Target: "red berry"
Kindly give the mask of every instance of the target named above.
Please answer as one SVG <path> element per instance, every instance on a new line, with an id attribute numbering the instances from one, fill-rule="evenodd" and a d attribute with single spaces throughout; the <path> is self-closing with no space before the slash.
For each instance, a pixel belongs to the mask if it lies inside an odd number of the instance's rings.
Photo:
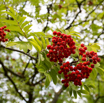
<path id="1" fill-rule="evenodd" d="M 84 44 L 82 42 L 81 47 L 84 47 Z"/>
<path id="2" fill-rule="evenodd" d="M 5 24 L 4 28 L 8 27 L 6 26 Z"/>
<path id="3" fill-rule="evenodd" d="M 57 36 L 60 36 L 61 34 L 61 32 L 59 32 L 58 31 Z"/>
<path id="4" fill-rule="evenodd" d="M 82 61 L 86 61 L 86 58 L 84 57 L 83 56 Z"/>
<path id="5" fill-rule="evenodd" d="M 91 64 L 91 68 L 94 68 L 94 64 Z"/>
<path id="6" fill-rule="evenodd" d="M 51 49 L 51 45 L 49 45 L 48 44 L 47 49 Z"/>
<path id="7" fill-rule="evenodd" d="M 84 50 L 87 50 L 87 47 L 84 47 Z"/>
<path id="8" fill-rule="evenodd" d="M 63 72 L 61 70 L 57 72 L 60 74 Z"/>
<path id="9" fill-rule="evenodd" d="M 50 57 L 50 54 L 48 52 L 47 57 Z"/>
<path id="10" fill-rule="evenodd" d="M 54 30 L 53 35 L 56 35 L 58 33 L 55 31 Z"/>
<path id="11" fill-rule="evenodd" d="M 67 87 L 70 85 L 67 83 L 65 83 L 64 86 Z"/>
<path id="12" fill-rule="evenodd" d="M 89 55 L 89 52 L 87 50 L 86 55 L 90 56 Z"/>
<path id="13" fill-rule="evenodd" d="M 99 58 L 97 58 L 97 61 L 100 62 L 102 60 Z"/>

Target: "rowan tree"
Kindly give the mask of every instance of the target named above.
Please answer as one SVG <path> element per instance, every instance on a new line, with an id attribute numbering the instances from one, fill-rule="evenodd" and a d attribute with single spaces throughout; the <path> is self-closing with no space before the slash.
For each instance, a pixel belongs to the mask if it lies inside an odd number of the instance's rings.
<path id="1" fill-rule="evenodd" d="M 0 94 L 0 103 L 62 103 L 78 103 L 82 100 L 85 103 L 103 103 L 104 99 L 103 84 L 104 86 L 104 64 L 103 66 L 104 58 L 104 0 L 1 0 L 0 3 L 0 85 L 1 89 Z M 77 101 L 74 100 L 77 99 Z"/>

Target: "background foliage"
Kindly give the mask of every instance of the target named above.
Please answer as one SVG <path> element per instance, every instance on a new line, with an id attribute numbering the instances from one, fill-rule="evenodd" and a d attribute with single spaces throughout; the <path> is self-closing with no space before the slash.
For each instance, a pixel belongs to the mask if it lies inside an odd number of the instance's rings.
<path id="1" fill-rule="evenodd" d="M 104 70 L 104 64 L 103 66 L 104 58 L 104 0 L 0 0 L 0 27 L 7 25 L 7 29 L 10 29 L 11 32 L 7 33 L 6 37 L 10 40 L 4 43 L 0 43 L 0 99 L 0 103 L 19 103 L 23 100 L 23 103 L 79 103 L 82 101 L 84 103 L 103 103 L 104 99 Z M 101 62 L 94 68 L 89 78 L 83 81 L 83 85 L 80 87 L 76 87 L 72 82 L 68 88 L 64 90 L 61 81 L 62 77 L 58 73 L 59 68 L 59 64 L 55 64 L 49 60 L 46 56 L 47 52 L 46 46 L 51 43 L 52 33 L 54 30 L 69 34 L 72 36 L 76 43 L 77 47 L 79 47 L 80 43 L 85 43 L 89 51 L 93 51 L 98 52 L 99 57 L 101 58 Z M 77 53 L 70 58 L 70 59 L 74 59 L 77 57 Z M 28 13 L 26 6 L 32 8 Z"/>

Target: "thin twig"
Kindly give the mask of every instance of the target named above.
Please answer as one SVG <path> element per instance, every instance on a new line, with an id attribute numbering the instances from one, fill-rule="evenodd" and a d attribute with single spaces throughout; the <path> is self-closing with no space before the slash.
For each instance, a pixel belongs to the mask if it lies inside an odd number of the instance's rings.
<path id="1" fill-rule="evenodd" d="M 81 12 L 81 6 L 84 1 L 87 1 L 85 0 L 81 1 L 80 3 L 76 0 L 77 1 L 78 9 L 79 7 L 79 12 L 77 12 L 77 13 L 72 21 L 69 26 L 64 29 L 65 30 L 67 30 L 71 28 L 72 26 L 72 25 L 78 16 Z"/>
<path id="2" fill-rule="evenodd" d="M 33 86 L 35 86 L 44 80 L 46 77 L 44 77 L 37 82 L 32 85 Z"/>
<path id="3" fill-rule="evenodd" d="M 30 62 L 31 59 L 31 57 L 26 65 L 25 69 L 23 70 L 22 75 L 24 75 L 27 68 Z"/>
<path id="4" fill-rule="evenodd" d="M 2 61 L 0 59 L 0 64 L 1 64 L 5 73 L 4 75 L 8 78 L 13 85 L 16 91 L 20 96 L 21 98 L 27 102 L 25 98 L 23 96 L 19 91 L 16 85 L 13 80 L 9 77 L 8 72 L 4 65 Z"/>
<path id="5" fill-rule="evenodd" d="M 29 54 L 19 50 L 11 48 L 6 47 L 2 45 L 0 45 L 0 47 L 10 50 L 14 51 L 19 52 L 26 55 L 35 60 L 37 60 L 37 58 L 35 58 Z"/>

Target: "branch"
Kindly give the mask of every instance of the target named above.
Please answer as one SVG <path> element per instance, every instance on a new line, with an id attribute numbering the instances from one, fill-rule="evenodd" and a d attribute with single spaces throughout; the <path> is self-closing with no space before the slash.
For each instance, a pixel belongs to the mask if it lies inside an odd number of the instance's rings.
<path id="1" fill-rule="evenodd" d="M 3 65 L 6 71 L 11 73 L 15 76 L 17 76 L 21 78 L 25 78 L 23 77 L 25 76 L 17 74 L 11 70 L 9 69 L 5 66 L 4 66 L 2 61 L 0 59 L 0 64 Z"/>
<path id="2" fill-rule="evenodd" d="M 0 45 L 0 47 L 10 50 L 18 52 L 26 55 L 35 60 L 37 60 L 37 58 L 35 58 L 27 53 L 24 52 L 19 50 L 6 47 L 2 45 Z"/>
<path id="3" fill-rule="evenodd" d="M 0 64 L 1 64 L 5 73 L 5 75 L 10 81 L 14 87 L 16 91 L 20 96 L 21 98 L 27 102 L 25 98 L 23 96 L 19 91 L 16 85 L 13 80 L 9 77 L 8 72 L 5 67 L 2 61 L 0 59 Z"/>
<path id="4" fill-rule="evenodd" d="M 59 97 L 63 91 L 62 87 L 57 93 L 56 91 L 53 99 L 51 103 L 57 103 L 57 101 Z"/>
<path id="5" fill-rule="evenodd" d="M 52 1 L 52 3 L 48 5 L 47 6 L 47 12 L 48 14 L 47 19 L 47 23 L 43 30 L 43 32 L 45 32 L 48 26 L 49 20 L 50 10 L 52 10 L 53 0 Z"/>
<path id="6" fill-rule="evenodd" d="M 34 80 L 34 79 L 36 75 L 38 72 L 37 68 L 35 67 L 34 73 L 30 79 L 32 79 L 32 85 Z"/>
<path id="7" fill-rule="evenodd" d="M 32 85 L 33 86 L 35 86 L 44 80 L 46 77 L 44 77 L 37 82 Z"/>
<path id="8" fill-rule="evenodd" d="M 27 68 L 30 62 L 31 59 L 31 57 L 26 65 L 25 69 L 23 70 L 22 75 L 24 75 Z"/>
<path id="9" fill-rule="evenodd" d="M 97 102 L 100 98 L 104 98 L 104 96 L 98 96 L 94 103 L 98 103 Z"/>
<path id="10" fill-rule="evenodd" d="M 23 3 L 25 4 L 21 7 L 24 8 L 25 7 L 28 0 L 27 0 Z"/>
<path id="11" fill-rule="evenodd" d="M 101 34 L 99 35 L 98 36 L 95 40 L 94 42 L 95 44 L 103 33 L 104 35 L 104 25 L 103 23 L 103 28 Z"/>
<path id="12" fill-rule="evenodd" d="M 71 25 L 72 26 L 76 26 L 81 24 L 87 21 L 90 21 L 86 19 L 90 18 L 89 17 L 98 7 L 103 1 L 103 0 L 98 4 L 97 4 L 93 10 L 89 12 L 87 16 L 86 15 L 85 20 L 82 21 L 77 24 Z M 79 2 L 77 0 L 75 1 Z M 75 18 L 77 15 L 76 13 L 76 15 Z M 66 28 L 65 30 L 67 30 Z M 77 4 L 78 6 L 78 3 Z M 76 20 L 72 19 L 75 20 L 73 22 Z"/>
<path id="13" fill-rule="evenodd" d="M 68 27 L 63 30 L 67 30 L 71 28 L 72 26 L 72 25 L 78 16 L 81 12 L 81 6 L 84 1 L 87 1 L 85 0 L 81 1 L 80 3 L 76 0 L 79 10 L 79 12 L 77 12 L 77 13 L 72 21 Z"/>

